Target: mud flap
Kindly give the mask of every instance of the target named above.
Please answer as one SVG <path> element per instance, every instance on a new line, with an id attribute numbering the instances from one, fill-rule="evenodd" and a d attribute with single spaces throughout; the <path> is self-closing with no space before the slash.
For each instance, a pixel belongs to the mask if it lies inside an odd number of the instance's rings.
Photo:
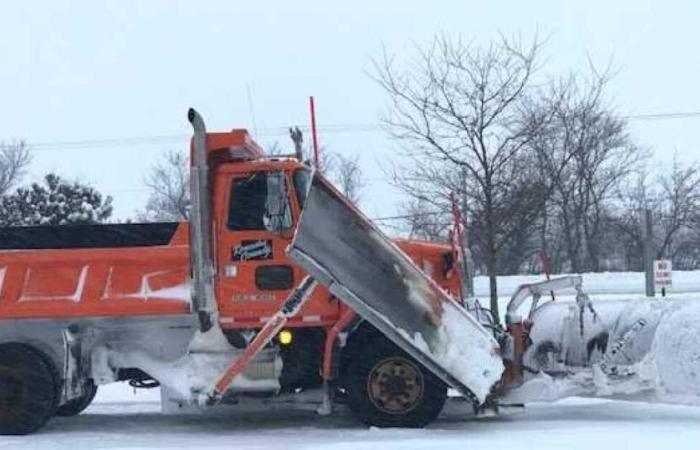
<path id="1" fill-rule="evenodd" d="M 492 387 L 501 377 L 503 366 L 497 343 L 491 334 L 418 268 L 408 257 L 322 177 L 317 174 L 313 178 L 295 236 L 288 250 L 289 256 L 320 283 L 328 287 L 331 293 L 348 305 L 397 345 L 462 394 L 472 400 L 475 406 L 484 402 Z"/>

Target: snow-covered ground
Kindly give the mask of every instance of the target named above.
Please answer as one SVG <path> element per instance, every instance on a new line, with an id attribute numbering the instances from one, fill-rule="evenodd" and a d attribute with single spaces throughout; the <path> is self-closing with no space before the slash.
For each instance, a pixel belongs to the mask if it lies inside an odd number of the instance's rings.
<path id="1" fill-rule="evenodd" d="M 217 409 L 206 415 L 161 416 L 158 389 L 136 391 L 123 383 L 101 387 L 95 402 L 83 415 L 71 418 L 55 418 L 39 433 L 24 437 L 0 437 L 0 450 L 16 448 L 29 449 L 164 449 L 191 448 L 206 449 L 255 448 L 394 449 L 432 448 L 451 449 L 498 449 L 524 447 L 534 450 L 549 449 L 639 450 L 664 448 L 678 450 L 700 448 L 700 407 L 652 404 L 572 398 L 554 403 L 529 404 L 524 410 L 495 417 L 473 418 L 451 408 L 428 428 L 420 430 L 388 429 L 366 429 L 345 412 L 329 417 L 320 417 L 311 412 L 280 407 L 264 412 L 237 411 L 231 408 Z M 584 274 L 584 286 L 593 299 L 634 298 L 643 295 L 643 278 L 641 274 Z M 700 293 L 700 272 L 675 272 L 672 294 L 674 298 L 693 297 Z M 501 277 L 500 283 L 501 303 L 505 303 L 509 295 L 521 283 L 541 280 L 542 277 Z M 477 294 L 486 300 L 488 290 L 486 280 L 478 277 L 476 284 Z"/>
<path id="2" fill-rule="evenodd" d="M 583 289 L 591 298 L 594 303 L 609 300 L 632 300 L 645 298 L 645 288 L 644 273 L 638 272 L 605 272 L 603 273 L 588 273 L 580 274 L 583 278 Z M 667 288 L 667 297 L 672 299 L 695 298 L 700 297 L 700 271 L 674 271 L 673 276 L 673 286 Z M 506 307 L 512 295 L 520 285 L 530 283 L 544 281 L 545 277 L 541 275 L 515 275 L 498 277 L 499 308 L 502 320 Z M 477 276 L 474 281 L 475 295 L 484 307 L 489 305 L 489 287 L 488 276 Z M 570 290 L 555 294 L 558 301 L 574 301 L 574 291 Z M 530 306 L 528 301 L 522 307 L 521 311 L 526 312 Z M 660 289 L 656 288 L 656 297 L 661 297 Z M 567 274 L 553 274 L 552 278 L 560 277 Z M 544 296 L 540 304 L 548 299 L 548 296 Z"/>
<path id="3" fill-rule="evenodd" d="M 582 273 L 584 290 L 590 294 L 638 294 L 642 295 L 645 293 L 644 272 L 605 272 L 601 273 Z M 673 286 L 667 289 L 670 294 L 691 293 L 700 293 L 700 271 L 674 271 L 673 276 Z M 498 277 L 498 291 L 500 296 L 509 296 L 522 284 L 545 280 L 543 275 L 515 275 Z M 477 276 L 474 280 L 476 295 L 484 298 L 488 297 L 489 291 L 488 276 Z M 562 275 L 555 274 L 551 276 L 555 278 Z M 657 296 L 661 292 L 657 288 Z"/>
<path id="4" fill-rule="evenodd" d="M 677 450 L 698 448 L 700 441 L 700 408 L 580 399 L 567 399 L 554 404 L 534 404 L 519 412 L 497 417 L 471 418 L 456 414 L 445 414 L 428 428 L 419 430 L 391 429 L 366 429 L 345 413 L 331 417 L 319 417 L 310 412 L 280 410 L 254 414 L 231 411 L 203 416 L 160 416 L 156 390 L 134 395 L 128 386 L 114 385 L 102 390 L 96 402 L 81 416 L 70 418 L 54 418 L 41 433 L 25 437 L 0 437 L 0 448 L 44 449 L 51 448 L 76 450 L 81 449 L 277 449 L 300 448 L 345 449 L 418 449 L 437 448 L 445 450 L 528 448 L 533 450 L 552 449 L 638 450 L 667 448 Z"/>

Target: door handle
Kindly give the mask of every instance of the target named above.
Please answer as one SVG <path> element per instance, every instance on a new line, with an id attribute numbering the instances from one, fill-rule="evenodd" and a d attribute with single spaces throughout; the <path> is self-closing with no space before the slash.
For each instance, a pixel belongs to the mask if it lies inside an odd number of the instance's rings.
<path id="1" fill-rule="evenodd" d="M 236 277 L 238 273 L 238 269 L 237 265 L 233 264 L 228 264 L 224 265 L 224 277 L 229 278 L 234 278 Z"/>

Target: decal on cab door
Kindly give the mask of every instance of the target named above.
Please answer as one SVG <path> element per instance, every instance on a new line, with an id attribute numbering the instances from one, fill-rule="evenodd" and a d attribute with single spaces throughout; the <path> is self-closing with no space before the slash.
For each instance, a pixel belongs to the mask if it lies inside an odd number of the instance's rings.
<path id="1" fill-rule="evenodd" d="M 232 261 L 263 260 L 273 259 L 272 240 L 245 240 L 232 249 Z"/>

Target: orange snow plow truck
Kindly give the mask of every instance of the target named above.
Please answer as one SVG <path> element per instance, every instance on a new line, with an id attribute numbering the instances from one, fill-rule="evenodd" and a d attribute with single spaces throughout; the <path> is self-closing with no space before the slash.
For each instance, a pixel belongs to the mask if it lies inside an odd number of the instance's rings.
<path id="1" fill-rule="evenodd" d="M 458 303 L 450 294 L 460 292 L 460 254 L 450 245 L 411 241 L 391 241 L 321 175 L 293 157 L 267 157 L 244 130 L 209 134 L 199 113 L 191 109 L 187 115 L 194 131 L 191 146 L 191 206 L 189 223 L 120 224 L 0 228 L 0 434 L 26 434 L 37 430 L 54 415 L 75 416 L 89 405 L 101 384 L 125 381 L 135 388 L 160 387 L 164 412 L 201 410 L 221 403 L 245 406 L 254 401 L 276 409 L 309 404 L 320 414 L 332 414 L 334 405 L 342 402 L 366 425 L 421 427 L 438 417 L 446 401 L 448 387 L 476 412 L 499 405 L 575 395 L 682 400 L 700 394 L 700 383 L 686 384 L 697 371 L 697 327 L 673 321 L 695 316 L 686 306 L 667 302 L 611 302 L 596 310 L 581 288 L 581 277 L 571 276 L 520 287 L 506 309 L 506 328 L 494 323 L 472 297 Z M 575 302 L 539 302 L 542 295 L 561 288 L 575 289 Z M 531 297 L 529 313 L 522 317 L 517 311 Z M 682 341 L 675 330 L 690 330 Z M 688 349 L 676 347 L 687 340 Z"/>
<path id="2" fill-rule="evenodd" d="M 165 410 L 192 405 L 205 407 L 221 402 L 235 403 L 241 398 L 285 398 L 317 389 L 320 409 L 330 412 L 331 401 L 342 397 L 363 422 L 381 426 L 424 426 L 436 417 L 446 400 L 446 381 L 456 381 L 478 406 L 501 373 L 497 370 L 480 382 L 478 397 L 467 386 L 469 378 L 440 368 L 440 361 L 428 360 L 410 339 L 400 336 L 388 320 L 397 313 L 409 323 L 402 328 L 413 334 L 425 327 L 431 328 L 422 343 L 429 342 L 441 319 L 444 290 L 456 287 L 450 245 L 411 241 L 389 242 L 324 180 L 301 161 L 291 157 L 268 158 L 245 130 L 207 134 L 200 116 L 192 109 L 188 116 L 195 130 L 191 145 L 192 210 L 190 223 L 118 224 L 0 228 L 0 434 L 22 434 L 35 431 L 54 415 L 76 415 L 89 405 L 99 385 L 123 380 L 138 388 L 161 387 Z M 318 273 L 325 263 L 314 259 L 312 249 L 334 253 L 344 268 L 331 275 Z M 330 205 L 311 204 L 303 234 L 299 225 L 316 183 Z M 487 356 L 499 364 L 495 341 L 484 332 Z M 309 249 L 295 243 L 313 243 L 336 248 Z M 419 291 L 409 299 L 407 283 L 414 283 Z M 342 285 L 331 276 L 348 276 L 353 279 Z M 344 241 L 336 244 L 324 238 L 326 234 Z M 365 300 L 368 291 L 385 296 Z M 432 276 L 429 284 L 417 265 Z"/>

